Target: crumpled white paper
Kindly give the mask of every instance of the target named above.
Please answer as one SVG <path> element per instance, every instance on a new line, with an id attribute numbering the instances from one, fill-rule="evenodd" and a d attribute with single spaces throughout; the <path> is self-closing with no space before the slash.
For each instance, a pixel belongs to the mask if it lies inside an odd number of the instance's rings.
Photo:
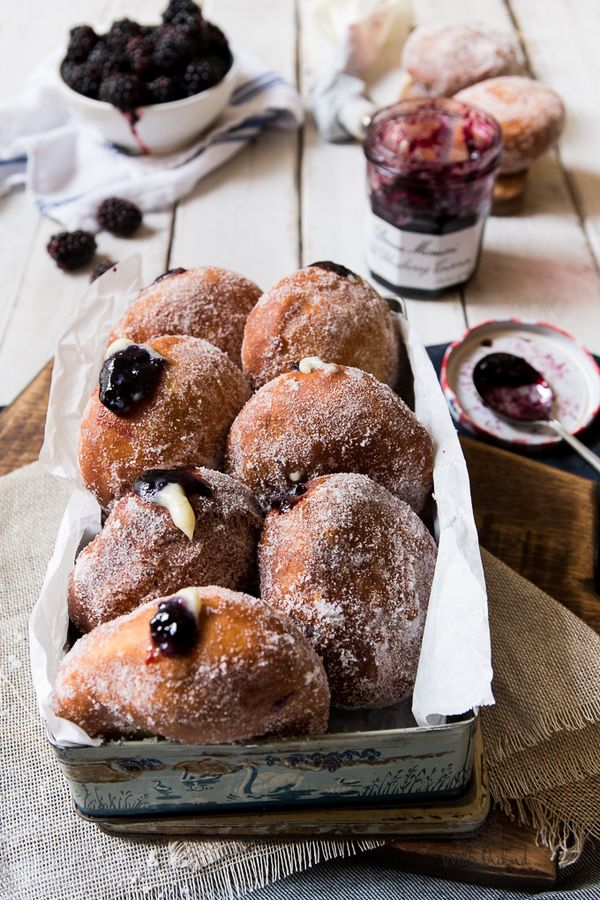
<path id="1" fill-rule="evenodd" d="M 412 712 L 419 725 L 441 724 L 444 716 L 457 715 L 494 702 L 491 690 L 492 669 L 485 583 L 471 504 L 467 470 L 455 429 L 429 357 L 405 318 L 396 316 L 405 341 L 414 377 L 415 412 L 432 437 L 435 445 L 434 489 L 437 511 L 438 556 L 413 698 Z M 67 480 L 73 491 L 64 515 L 42 590 L 30 620 L 31 670 L 40 710 L 54 739 L 62 743 L 99 745 L 77 726 L 51 713 L 51 694 L 64 649 L 68 626 L 67 595 L 68 579 L 80 541 L 100 529 L 100 509 L 94 497 L 83 488 L 77 465 L 77 445 L 80 419 L 98 378 L 109 333 L 143 283 L 139 256 L 123 261 L 90 286 L 79 302 L 72 321 L 57 345 L 44 442 L 39 459 L 54 476 Z"/>

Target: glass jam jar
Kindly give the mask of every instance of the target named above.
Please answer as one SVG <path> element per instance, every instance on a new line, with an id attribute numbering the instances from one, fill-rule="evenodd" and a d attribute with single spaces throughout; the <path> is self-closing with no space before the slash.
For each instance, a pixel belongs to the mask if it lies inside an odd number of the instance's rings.
<path id="1" fill-rule="evenodd" d="M 477 267 L 484 225 L 491 206 L 493 185 L 498 172 L 502 148 L 501 128 L 495 119 L 476 107 L 450 99 L 434 98 L 406 100 L 376 112 L 369 125 L 364 143 L 370 198 L 370 209 L 367 234 L 367 261 L 373 278 L 393 292 L 419 298 L 432 298 L 465 284 Z"/>

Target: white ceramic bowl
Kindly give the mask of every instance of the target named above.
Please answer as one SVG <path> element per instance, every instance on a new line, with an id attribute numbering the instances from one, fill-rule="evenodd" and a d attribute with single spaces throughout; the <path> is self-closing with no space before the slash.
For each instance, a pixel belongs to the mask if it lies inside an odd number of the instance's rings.
<path id="1" fill-rule="evenodd" d="M 87 97 L 74 91 L 63 81 L 59 65 L 58 80 L 73 114 L 81 121 L 92 126 L 108 141 L 134 153 L 163 154 L 185 146 L 211 125 L 228 104 L 235 84 L 236 66 L 234 57 L 231 67 L 222 80 L 213 87 L 187 98 L 170 102 L 141 107 L 136 110 L 137 117 L 121 111 L 109 103 Z"/>

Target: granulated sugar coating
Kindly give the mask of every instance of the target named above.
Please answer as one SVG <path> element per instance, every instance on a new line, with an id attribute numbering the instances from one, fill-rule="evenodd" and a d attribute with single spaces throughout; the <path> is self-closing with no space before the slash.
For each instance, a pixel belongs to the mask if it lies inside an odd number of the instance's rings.
<path id="1" fill-rule="evenodd" d="M 102 405 L 96 388 L 85 409 L 79 437 L 79 462 L 84 483 L 96 496 L 104 508 L 129 491 L 135 478 L 148 468 L 170 468 L 190 465 L 221 469 L 226 438 L 231 423 L 251 393 L 243 374 L 221 350 L 204 340 L 185 336 L 162 336 L 146 342 L 167 360 L 154 393 L 134 405 L 127 414 L 119 416 Z"/>
<path id="2" fill-rule="evenodd" d="M 243 369 L 255 389 L 282 373 L 288 371 L 304 357 L 317 356 L 325 360 L 362 369 L 371 373 L 382 382 L 395 385 L 398 377 L 399 337 L 395 323 L 386 303 L 368 283 L 350 271 L 323 261 L 302 269 L 282 279 L 263 295 L 248 317 L 242 349 Z"/>
<path id="3" fill-rule="evenodd" d="M 307 374 L 292 372 L 281 375 L 262 387 L 245 405 L 232 426 L 227 445 L 226 470 L 247 485 L 266 511 L 277 495 L 287 490 L 295 480 L 306 480 L 334 472 L 357 472 L 367 475 L 407 502 L 417 513 L 422 511 L 430 495 L 432 486 L 433 448 L 430 436 L 407 406 L 390 388 L 359 369 L 337 366 L 334 370 L 318 369 Z"/>
<path id="4" fill-rule="evenodd" d="M 289 618 L 254 597 L 211 586 L 198 589 L 201 605 L 198 621 L 198 638 L 194 647 L 183 656 L 166 656 L 156 651 L 148 662 L 151 644 L 150 621 L 157 612 L 159 601 L 153 600 L 128 615 L 99 626 L 78 641 L 62 662 L 56 684 L 53 705 L 55 712 L 85 729 L 90 736 L 123 736 L 150 734 L 192 743 L 215 743 L 247 740 L 264 735 L 283 736 L 319 734 L 326 731 L 329 711 L 329 691 L 323 665 L 313 648 Z"/>
<path id="5" fill-rule="evenodd" d="M 258 553 L 262 599 L 287 613 L 297 623 L 324 661 L 334 707 L 379 707 L 397 703 L 411 691 L 414 682 L 437 555 L 436 545 L 426 528 L 408 505 L 363 475 L 339 474 L 318 478 L 308 484 L 306 492 L 286 511 L 274 510 L 267 515 Z"/>
<path id="6" fill-rule="evenodd" d="M 255 552 L 262 522 L 262 514 L 258 503 L 247 488 L 225 474 L 203 468 L 187 470 L 209 488 L 210 496 L 187 495 L 197 519 L 192 541 L 176 526 L 167 510 L 132 493 L 117 501 L 100 533 L 78 556 L 69 586 L 69 616 L 79 630 L 86 632 L 103 622 L 128 613 L 147 600 L 168 594 L 187 584 L 202 586 L 216 583 L 235 590 L 249 590 L 255 574 Z"/>
<path id="7" fill-rule="evenodd" d="M 187 335 L 205 339 L 226 352 L 236 365 L 240 366 L 240 355 L 246 317 L 260 296 L 262 291 L 254 282 L 237 273 L 217 267 L 174 270 L 143 289 L 132 303 L 120 324 L 112 332 L 109 342 L 119 337 L 127 337 L 137 342 L 144 342 L 156 335 Z"/>

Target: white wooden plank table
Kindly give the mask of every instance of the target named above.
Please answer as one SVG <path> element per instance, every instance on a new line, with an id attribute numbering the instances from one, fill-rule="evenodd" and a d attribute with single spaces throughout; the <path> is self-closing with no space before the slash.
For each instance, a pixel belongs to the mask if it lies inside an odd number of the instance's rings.
<path id="1" fill-rule="evenodd" d="M 509 4 L 503 0 L 414 0 L 416 22 L 478 19 L 506 29 L 518 29 L 530 71 L 562 92 L 569 119 L 559 150 L 534 164 L 523 208 L 518 215 L 489 218 L 479 272 L 466 288 L 435 301 L 407 301 L 408 313 L 426 344 L 455 340 L 466 327 L 487 318 L 514 315 L 550 321 L 570 331 L 594 352 L 600 352 L 600 126 L 596 94 L 600 65 L 596 49 L 600 30 L 600 7 L 595 0 L 514 0 Z M 357 144 L 329 145 L 321 140 L 309 116 L 302 133 L 269 132 L 201 184 L 174 209 L 147 215 L 141 235 L 127 241 L 101 233 L 98 250 L 117 259 L 139 250 L 148 281 L 169 266 L 215 264 L 242 271 L 266 288 L 285 273 L 319 258 L 333 258 L 366 275 L 363 253 L 363 226 L 366 201 L 363 151 Z M 7 405 L 46 362 L 77 298 L 87 285 L 88 273 L 64 275 L 46 255 L 45 243 L 58 226 L 38 214 L 24 191 L 0 198 L 0 405 Z M 315 28 L 308 0 L 216 0 L 205 4 L 205 12 L 307 93 L 316 72 L 328 63 L 332 47 Z M 78 22 L 105 23 L 125 14 L 156 22 L 163 1 L 145 0 L 142 14 L 135 0 L 80 0 L 76 8 L 66 3 L 44 4 L 39 0 L 6 0 L 0 7 L 0 99 L 14 96 L 38 59 L 64 41 L 68 27 Z M 370 85 L 378 102 L 393 101 L 393 77 L 384 86 Z"/>

